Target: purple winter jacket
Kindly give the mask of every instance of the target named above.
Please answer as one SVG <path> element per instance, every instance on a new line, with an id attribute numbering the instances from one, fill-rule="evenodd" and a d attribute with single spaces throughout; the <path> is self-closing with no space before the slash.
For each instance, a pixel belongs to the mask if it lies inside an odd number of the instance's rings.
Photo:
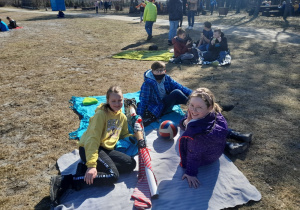
<path id="1" fill-rule="evenodd" d="M 188 123 L 187 128 L 183 127 L 183 122 L 186 118 L 186 117 L 181 120 L 179 124 L 182 130 L 185 130 L 179 140 L 179 149 L 181 160 L 180 165 L 184 168 L 186 168 L 186 174 L 190 176 L 197 176 L 199 166 L 210 164 L 219 159 L 223 152 L 225 147 L 226 142 L 227 130 L 228 129 L 226 120 L 220 113 L 210 112 L 205 118 L 194 121 Z"/>

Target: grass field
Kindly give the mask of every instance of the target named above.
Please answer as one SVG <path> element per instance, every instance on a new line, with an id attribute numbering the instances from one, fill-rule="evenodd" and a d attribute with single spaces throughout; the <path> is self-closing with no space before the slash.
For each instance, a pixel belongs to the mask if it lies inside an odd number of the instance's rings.
<path id="1" fill-rule="evenodd" d="M 138 91 L 143 81 L 143 74 L 151 65 L 152 61 L 142 61 L 111 59 L 112 55 L 121 51 L 123 47 L 145 40 L 146 36 L 144 25 L 136 22 L 115 21 L 92 16 L 74 16 L 56 20 L 56 15 L 14 12 L 0 10 L 0 19 L 10 15 L 24 28 L 6 33 L 0 33 L 0 85 L 1 89 L 0 108 L 0 145 L 0 209 L 48 209 L 50 201 L 49 196 L 49 185 L 50 177 L 57 174 L 56 161 L 60 156 L 77 148 L 76 141 L 68 140 L 68 133 L 77 129 L 79 125 L 79 118 L 69 107 L 70 96 L 104 95 L 109 86 L 116 84 L 121 86 L 124 93 Z M 193 66 L 167 64 L 167 71 L 175 80 L 192 89 L 199 87 L 207 87 L 214 92 L 218 101 L 224 104 L 239 103 L 233 111 L 224 114 L 230 127 L 245 132 L 252 132 L 254 136 L 252 145 L 247 153 L 230 158 L 249 180 L 262 193 L 262 200 L 244 205 L 239 209 L 299 209 L 300 197 L 299 163 L 300 142 L 299 127 L 300 111 L 299 72 L 300 64 L 299 45 L 276 43 L 227 35 L 232 56 L 232 65 L 227 67 Z M 168 27 L 154 24 L 154 39 L 133 49 L 147 49 L 149 45 L 156 44 L 161 49 L 171 49 L 167 44 Z M 234 24 L 234 17 L 202 16 L 201 22 L 207 19 L 219 24 Z M 286 27 L 281 18 L 273 18 L 268 23 L 268 28 Z M 299 21 L 291 19 L 288 29 L 299 32 Z M 199 37 L 199 32 L 192 31 L 189 35 L 195 39 Z M 251 26 L 252 22 L 247 23 L 247 18 L 243 18 L 245 26 Z"/>

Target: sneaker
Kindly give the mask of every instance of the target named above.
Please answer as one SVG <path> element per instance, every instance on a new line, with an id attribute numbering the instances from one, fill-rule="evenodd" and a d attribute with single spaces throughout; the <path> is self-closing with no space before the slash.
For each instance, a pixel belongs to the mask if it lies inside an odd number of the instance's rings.
<path id="1" fill-rule="evenodd" d="M 147 41 L 151 40 L 153 36 L 151 35 L 150 34 L 147 38 Z"/>
<path id="2" fill-rule="evenodd" d="M 63 176 L 59 175 L 51 177 L 50 186 L 50 194 L 51 206 L 55 207 L 55 206 L 59 205 L 59 199 L 64 193 L 67 189 L 71 187 L 72 183 L 72 175 Z"/>
<path id="3" fill-rule="evenodd" d="M 229 132 L 227 136 L 228 138 L 244 142 L 249 143 L 253 142 L 252 141 L 252 135 L 253 137 L 252 133 L 249 133 L 245 134 L 229 129 Z"/>
<path id="4" fill-rule="evenodd" d="M 221 105 L 222 111 L 224 111 L 228 112 L 232 110 L 235 106 L 236 105 Z"/>
<path id="5" fill-rule="evenodd" d="M 58 175 L 59 176 L 55 176 L 51 177 L 50 186 L 50 197 L 51 203 L 54 207 L 55 206 L 59 205 L 59 198 L 62 194 L 61 192 L 61 188 L 62 176 Z"/>
<path id="6" fill-rule="evenodd" d="M 144 127 L 148 126 L 149 125 L 153 122 L 157 121 L 157 120 L 156 116 L 151 113 L 150 111 L 146 110 L 142 119 L 143 121 Z"/>
<path id="7" fill-rule="evenodd" d="M 190 30 L 194 29 L 192 28 L 194 27 L 190 26 Z"/>
<path id="8" fill-rule="evenodd" d="M 226 142 L 226 146 L 225 148 L 231 155 L 235 155 L 240 154 L 247 150 L 249 146 L 249 143 L 243 142 L 245 143 L 236 143 Z"/>

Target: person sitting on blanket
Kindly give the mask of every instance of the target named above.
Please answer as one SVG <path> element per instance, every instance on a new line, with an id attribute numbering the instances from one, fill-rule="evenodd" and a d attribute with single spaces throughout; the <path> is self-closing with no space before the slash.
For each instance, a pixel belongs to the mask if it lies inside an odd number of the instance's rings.
<path id="1" fill-rule="evenodd" d="M 0 18 L 0 31 L 4 32 L 5 31 L 9 31 L 9 29 L 5 22 L 3 22 Z"/>
<path id="2" fill-rule="evenodd" d="M 203 53 L 203 57 L 204 61 L 210 61 L 208 62 L 215 61 L 211 64 L 216 65 L 214 64 L 220 65 L 222 64 L 225 58 L 228 53 L 228 48 L 227 39 L 224 35 L 224 33 L 220 30 L 222 29 L 215 29 L 213 33 L 213 36 L 209 44 L 208 51 Z"/>
<path id="3" fill-rule="evenodd" d="M 227 123 L 225 119 L 222 115 L 220 106 L 215 101 L 214 96 L 211 91 L 206 88 L 199 88 L 192 93 L 189 99 L 187 116 L 180 121 L 180 127 L 184 132 L 179 140 L 179 150 L 181 161 L 180 166 L 185 169 L 185 172 L 181 179 L 187 179 L 189 186 L 196 188 L 199 186 L 200 182 L 197 178 L 198 168 L 199 166 L 210 164 L 219 159 L 223 152 L 226 144 L 226 138 L 228 131 Z"/>
<path id="4" fill-rule="evenodd" d="M 206 21 L 205 23 L 204 21 L 204 26 L 198 46 L 197 46 L 200 51 L 207 51 L 209 46 L 210 41 L 213 36 L 213 32 L 211 26 L 213 25 L 210 22 Z"/>
<path id="5" fill-rule="evenodd" d="M 200 182 L 197 178 L 198 168 L 199 166 L 209 164 L 219 159 L 222 154 L 224 149 L 233 155 L 241 153 L 247 149 L 252 139 L 252 134 L 242 134 L 228 128 L 226 120 L 221 114 L 222 108 L 215 102 L 215 98 L 212 92 L 206 88 L 197 88 L 189 97 L 187 115 L 180 121 L 179 126 L 184 132 L 179 140 L 179 148 L 181 161 L 180 165 L 187 170 L 181 179 L 188 179 L 189 186 L 197 188 Z M 243 141 L 243 143 L 235 143 L 227 142 L 228 137 L 236 140 Z"/>
<path id="6" fill-rule="evenodd" d="M 158 120 L 161 116 L 171 111 L 174 105 L 181 104 L 187 104 L 188 98 L 192 92 L 192 90 L 178 83 L 169 76 L 166 73 L 165 63 L 156 61 L 151 65 L 151 69 L 147 70 L 144 74 L 144 82 L 141 87 L 140 95 L 139 97 L 140 101 L 137 105 L 137 114 L 141 116 L 143 120 L 144 126 L 147 126 L 153 122 Z M 249 144 L 252 140 L 252 133 L 243 134 L 228 128 L 228 134 L 227 138 L 242 141 L 242 143 L 233 143 L 229 142 L 226 146 L 229 153 L 233 155 L 239 154 L 245 151 L 249 146 Z M 234 105 L 223 105 L 221 107 L 223 111 L 231 111 L 234 107 Z"/>
<path id="7" fill-rule="evenodd" d="M 9 17 L 7 17 L 7 19 L 9 22 L 8 28 L 11 29 L 17 28 L 19 26 L 15 23 L 17 22 Z"/>
<path id="8" fill-rule="evenodd" d="M 176 63 L 183 62 L 186 60 L 190 60 L 194 58 L 194 54 L 192 52 L 192 42 L 190 39 L 186 39 L 186 31 L 180 27 L 177 30 L 177 36 L 176 36 L 172 39 L 172 43 L 174 46 L 174 56 L 175 58 L 173 62 Z"/>
<path id="9" fill-rule="evenodd" d="M 108 89 L 106 96 L 107 102 L 106 104 L 100 104 L 97 108 L 94 116 L 90 118 L 88 127 L 86 131 L 82 136 L 79 142 L 79 151 L 80 157 L 83 163 L 79 163 L 75 175 L 55 176 L 51 178 L 50 189 L 50 196 L 53 207 L 59 204 L 59 197 L 71 186 L 78 190 L 85 185 L 93 185 L 97 186 L 113 184 L 118 180 L 120 173 L 128 173 L 134 170 L 136 166 L 136 161 L 131 157 L 121 152 L 114 150 L 114 148 L 118 140 L 130 136 L 128 129 L 127 117 L 122 113 L 123 97 L 121 88 L 117 86 L 113 86 Z M 142 129 L 135 129 L 135 134 L 139 132 Z"/>
<path id="10" fill-rule="evenodd" d="M 188 96 L 191 94 L 192 90 L 178 83 L 169 76 L 166 73 L 165 63 L 157 61 L 151 65 L 151 69 L 147 70 L 144 74 L 144 82 L 141 87 L 140 95 L 139 97 L 140 101 L 137 106 L 137 114 L 141 116 L 143 120 L 144 126 L 146 126 L 160 118 L 160 116 L 166 113 L 171 111 L 174 105 L 181 104 L 186 104 L 188 100 Z"/>

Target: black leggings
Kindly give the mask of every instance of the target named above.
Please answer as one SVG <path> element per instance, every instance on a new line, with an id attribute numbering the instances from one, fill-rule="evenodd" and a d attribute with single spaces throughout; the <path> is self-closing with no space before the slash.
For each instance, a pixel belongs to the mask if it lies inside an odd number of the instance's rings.
<path id="1" fill-rule="evenodd" d="M 103 185 L 109 185 L 115 183 L 119 177 L 119 173 L 128 173 L 134 170 L 136 166 L 136 161 L 131 157 L 121 152 L 114 150 L 109 150 L 102 148 L 104 147 L 99 147 L 98 151 L 97 170 L 98 172 L 96 177 L 93 182 L 93 184 L 98 186 Z M 84 179 L 85 173 L 87 169 L 86 164 L 86 158 L 85 151 L 84 147 L 79 147 L 79 152 L 81 159 L 84 163 L 78 164 L 76 175 L 73 176 L 73 180 L 75 181 L 76 185 L 80 187 L 85 184 Z"/>

